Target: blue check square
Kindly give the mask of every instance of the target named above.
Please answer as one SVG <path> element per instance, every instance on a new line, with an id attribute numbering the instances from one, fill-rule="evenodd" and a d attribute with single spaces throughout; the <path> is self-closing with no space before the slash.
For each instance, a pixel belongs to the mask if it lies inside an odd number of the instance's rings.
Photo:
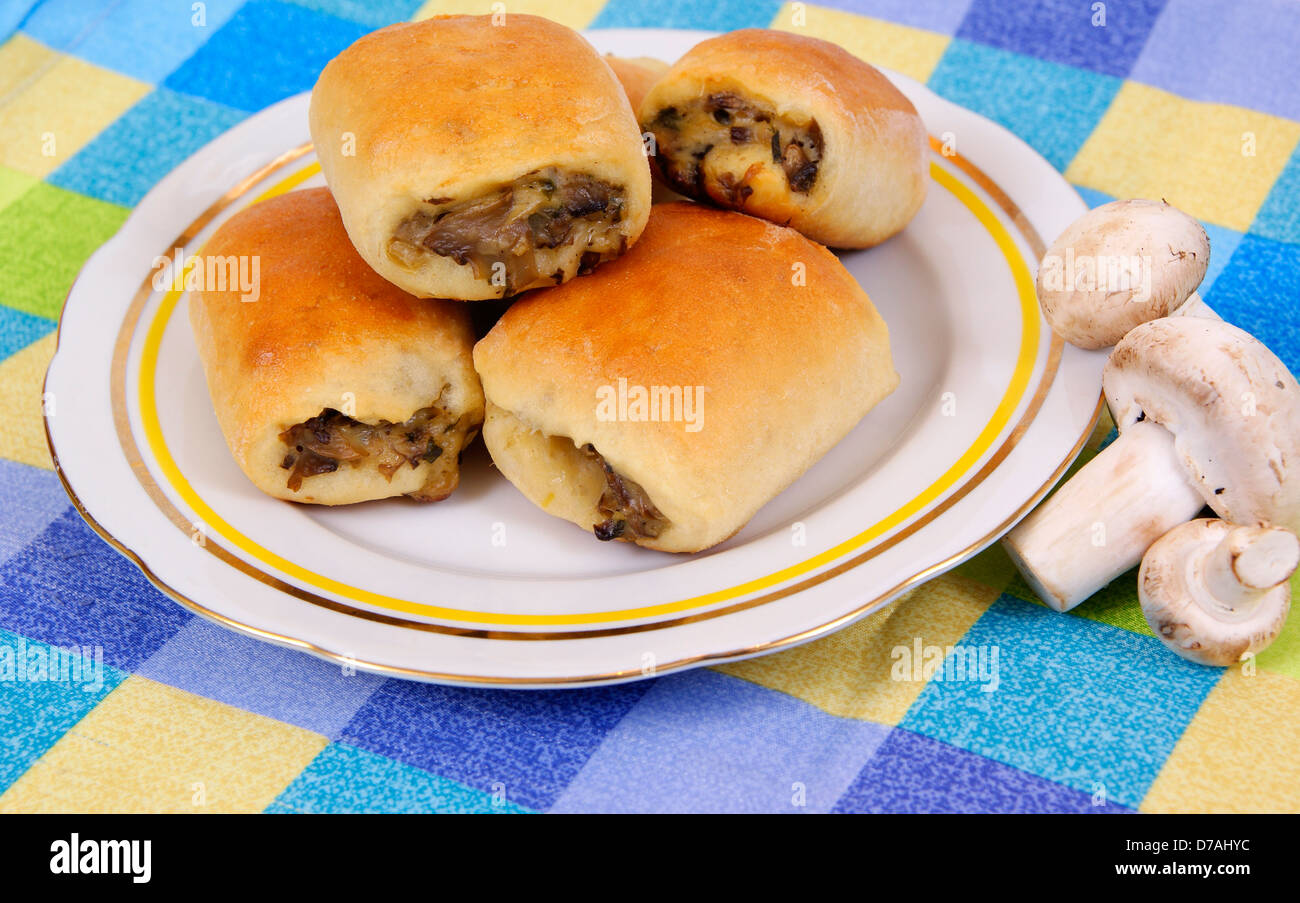
<path id="1" fill-rule="evenodd" d="M 369 30 L 365 26 L 277 0 L 253 0 L 245 5 L 163 83 L 167 88 L 251 112 L 312 87 L 326 63 Z"/>
<path id="2" fill-rule="evenodd" d="M 1300 54 L 1296 47 L 1300 31 L 1300 5 L 1290 0 L 1169 0 L 1143 47 L 1128 77 L 1190 99 L 1240 106 L 1300 121 Z"/>
<path id="3" fill-rule="evenodd" d="M 836 9 L 916 28 L 924 29 L 946 35 L 952 35 L 963 21 L 972 0 L 823 0 L 816 5 Z"/>
<path id="4" fill-rule="evenodd" d="M 385 678 L 363 672 L 345 674 L 341 666 L 299 651 L 261 642 L 200 619 L 193 619 L 137 669 L 139 675 L 239 708 L 334 738 Z"/>
<path id="5" fill-rule="evenodd" d="M 998 649 L 997 684 L 966 680 L 930 681 L 898 726 L 1058 783 L 1135 809 L 1197 710 L 1223 671 L 1193 664 L 1171 654 L 1157 639 L 1081 617 L 1063 615 L 1004 594 L 983 614 L 961 641 L 964 647 Z"/>
<path id="6" fill-rule="evenodd" d="M 957 32 L 957 37 L 1045 60 L 1122 78 L 1129 74 L 1164 5 L 1165 0 L 1111 0 L 1105 3 L 1083 2 L 1079 0 L 974 0 Z"/>
<path id="7" fill-rule="evenodd" d="M 618 724 L 557 802 L 552 812 L 824 812 L 830 809 L 889 732 L 889 728 L 864 720 L 834 716 L 796 697 L 718 672 L 700 669 L 664 677 L 657 681 L 637 706 Z"/>
<path id="8" fill-rule="evenodd" d="M 1090 813 L 1130 811 L 1100 796 L 1096 797 L 909 730 L 900 728 L 893 730 L 835 806 L 834 812 L 863 813 L 1056 813 L 1063 812 Z"/>
<path id="9" fill-rule="evenodd" d="M 324 749 L 266 811 L 274 813 L 519 813 L 528 811 L 491 795 L 394 760 L 341 743 L 333 743 Z"/>
<path id="10" fill-rule="evenodd" d="M 244 118 L 245 114 L 224 105 L 159 88 L 148 94 L 52 174 L 48 180 L 57 186 L 127 207 L 135 206 L 155 183 L 205 144 Z"/>
<path id="11" fill-rule="evenodd" d="M 1270 348 L 1293 373 L 1300 373 L 1300 319 L 1295 314 L 1294 299 L 1300 298 L 1300 245 L 1276 241 L 1249 233 L 1244 236 L 1205 300 L 1217 313 L 1257 338 Z"/>
<path id="12" fill-rule="evenodd" d="M 650 684 L 643 682 L 601 688 L 529 692 L 455 688 L 389 679 L 369 699 L 339 736 L 342 742 L 402 762 L 537 811 L 549 808 L 609 733 L 646 692 Z"/>
<path id="13" fill-rule="evenodd" d="M 122 0 L 109 4 L 91 4 L 83 0 L 41 0 L 22 24 L 21 31 L 52 48 L 152 84 L 159 82 L 204 44 L 234 13 L 244 0 L 205 0 L 201 3 L 148 0 Z"/>
<path id="14" fill-rule="evenodd" d="M 1005 126 L 1032 146 L 1060 171 L 1066 168 L 1102 117 L 1122 83 L 1118 78 L 956 39 L 952 41 L 928 82 L 930 89 Z"/>
<path id="15" fill-rule="evenodd" d="M 664 0 L 654 3 L 647 3 L 642 0 L 609 0 L 591 24 L 591 28 L 679 28 L 724 31 L 750 27 L 767 27 L 782 5 L 781 0 L 717 0 L 707 3 L 700 3 L 695 0 Z"/>
<path id="16" fill-rule="evenodd" d="M 358 22 L 374 29 L 410 19 L 423 4 L 423 0 L 290 0 L 295 4 L 340 18 Z M 490 12 L 490 3 L 484 2 L 483 13 Z"/>
<path id="17" fill-rule="evenodd" d="M 0 794 L 35 763 L 46 751 L 127 677 L 124 673 L 106 665 L 96 664 L 95 659 L 83 657 L 75 664 L 64 653 L 0 628 L 0 723 L 5 726 L 0 732 Z M 59 661 L 58 668 L 49 666 Z"/>
<path id="18" fill-rule="evenodd" d="M 53 520 L 71 509 L 68 497 L 56 475 L 48 470 L 0 458 L 0 510 L 5 514 L 0 521 L 0 566 L 25 550 L 30 542 L 44 532 Z M 17 313 L 5 308 L 0 308 L 0 314 Z"/>
<path id="19" fill-rule="evenodd" d="M 101 645 L 106 664 L 131 673 L 194 617 L 154 588 L 138 569 L 99 538 L 70 507 L 19 554 L 0 567 L 0 626 L 35 640 L 61 647 Z"/>
<path id="20" fill-rule="evenodd" d="M 51 332 L 57 327 L 53 320 L 25 313 L 0 304 L 0 362 Z"/>
<path id="21" fill-rule="evenodd" d="M 1282 173 L 1275 183 L 1250 227 L 1250 234 L 1279 241 L 1300 244 L 1300 145 L 1290 158 Z"/>

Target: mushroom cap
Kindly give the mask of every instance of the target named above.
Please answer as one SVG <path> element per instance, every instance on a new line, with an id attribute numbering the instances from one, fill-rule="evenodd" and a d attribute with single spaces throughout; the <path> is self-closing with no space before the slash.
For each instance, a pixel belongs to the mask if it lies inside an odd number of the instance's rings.
<path id="1" fill-rule="evenodd" d="M 1037 292 L 1040 304 L 1052 329 L 1072 344 L 1089 350 L 1113 345 L 1138 324 L 1167 315 L 1183 303 L 1203 280 L 1209 260 L 1209 239 L 1200 222 L 1165 202 L 1134 199 L 1115 201 L 1093 209 L 1071 224 L 1048 249 L 1038 269 Z"/>
<path id="2" fill-rule="evenodd" d="M 1264 592 L 1252 607 L 1242 612 L 1231 611 L 1212 595 L 1204 581 L 1205 568 L 1216 547 L 1237 527 L 1219 519 L 1197 519 L 1175 527 L 1150 547 L 1143 559 L 1138 578 L 1139 599 L 1144 617 L 1162 643 L 1181 656 L 1204 665 L 1229 666 L 1266 648 L 1281 631 L 1290 609 L 1290 586 L 1286 580 Z M 1240 580 L 1239 557 L 1233 556 L 1233 566 Z M 1275 531 L 1289 537 L 1294 549 L 1295 536 Z"/>
<path id="3" fill-rule="evenodd" d="M 1113 350 L 1103 372 L 1103 386 L 1114 420 L 1121 432 L 1140 419 L 1152 419 L 1174 434 L 1176 451 L 1206 503 L 1223 518 L 1242 525 L 1276 524 L 1300 533 L 1300 385 L 1283 363 L 1258 340 L 1227 322 L 1199 317 L 1170 317 L 1141 324 L 1128 333 Z"/>

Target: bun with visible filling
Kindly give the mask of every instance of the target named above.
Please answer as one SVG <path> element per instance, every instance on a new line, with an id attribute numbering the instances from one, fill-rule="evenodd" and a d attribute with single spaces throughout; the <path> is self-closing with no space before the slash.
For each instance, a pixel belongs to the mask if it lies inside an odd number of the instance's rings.
<path id="1" fill-rule="evenodd" d="M 224 223 L 202 249 L 198 260 L 257 260 L 257 300 L 244 300 L 237 285 L 205 285 L 189 294 L 190 319 L 217 419 L 236 462 L 255 486 L 272 497 L 334 506 L 404 494 L 425 502 L 446 498 L 458 484 L 460 452 L 477 434 L 484 417 L 484 397 L 470 357 L 474 339 L 467 308 L 457 302 L 418 299 L 381 278 L 360 258 L 350 242 L 330 193 L 322 188 L 288 193 L 253 205 Z"/>
<path id="2" fill-rule="evenodd" d="M 598 53 L 572 29 L 539 17 L 510 12 L 499 25 L 489 16 L 448 16 L 390 26 L 359 39 L 325 67 L 313 91 L 309 117 L 312 136 L 326 181 L 338 202 L 347 231 L 361 256 L 385 278 L 416 296 L 472 300 L 497 298 L 566 281 L 622 254 L 640 236 L 650 207 L 651 184 L 639 129 L 620 84 Z"/>
<path id="3" fill-rule="evenodd" d="M 521 297 L 477 345 L 473 356 L 488 399 L 484 438 L 498 469 L 538 507 L 605 538 L 672 552 L 699 551 L 727 539 L 846 435 L 898 382 L 890 352 L 887 327 L 866 294 L 833 254 L 792 230 L 736 213 L 685 203 L 656 205 L 638 246 L 588 277 Z"/>
<path id="4" fill-rule="evenodd" d="M 787 225 L 828 246 L 848 248 L 872 247 L 902 230 L 919 209 L 926 195 L 928 144 L 926 128 L 911 102 L 877 69 L 828 41 L 766 29 L 744 29 L 703 41 L 681 58 L 652 87 L 639 108 L 642 129 L 655 134 L 655 167 L 670 188 L 684 195 Z"/>

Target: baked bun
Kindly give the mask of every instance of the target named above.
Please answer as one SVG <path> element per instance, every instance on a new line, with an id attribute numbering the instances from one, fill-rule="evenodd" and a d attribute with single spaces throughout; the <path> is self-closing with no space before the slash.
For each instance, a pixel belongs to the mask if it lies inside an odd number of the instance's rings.
<path id="1" fill-rule="evenodd" d="M 311 132 L 326 181 L 337 199 L 349 235 L 362 257 L 385 278 L 416 296 L 470 300 L 496 298 L 567 280 L 621 254 L 642 232 L 650 204 L 651 183 L 638 125 L 616 77 L 593 48 L 573 30 L 543 18 L 513 13 L 494 26 L 492 16 L 448 16 L 390 26 L 359 39 L 325 67 L 313 92 L 309 114 Z"/>
<path id="2" fill-rule="evenodd" d="M 898 385 L 885 324 L 863 290 L 833 254 L 794 231 L 747 216 L 688 203 L 656 205 L 642 239 L 628 254 L 582 279 L 521 297 L 475 347 L 474 358 L 489 403 L 483 436 L 498 469 L 539 507 L 607 539 L 618 539 L 674 553 L 706 549 L 736 533 L 757 510 L 807 470 Z"/>
<path id="3" fill-rule="evenodd" d="M 199 261 L 257 261 L 256 297 L 246 301 L 232 280 L 190 291 L 189 315 L 217 419 L 236 462 L 256 487 L 273 497 L 333 506 L 404 494 L 428 502 L 446 497 L 458 483 L 458 454 L 476 436 L 484 415 L 484 398 L 471 358 L 473 339 L 467 306 L 453 302 L 416 299 L 377 275 L 353 250 L 330 192 L 323 188 L 288 193 L 251 206 L 224 223 L 201 250 Z"/>
<path id="4" fill-rule="evenodd" d="M 607 54 L 604 58 L 621 84 L 634 112 L 638 110 L 643 99 L 653 85 L 669 68 L 668 63 L 649 57 L 628 58 Z"/>
<path id="5" fill-rule="evenodd" d="M 788 225 L 815 240 L 834 247 L 861 248 L 873 246 L 901 231 L 919 209 L 926 195 L 928 142 L 926 128 L 910 101 L 877 69 L 828 41 L 766 29 L 744 29 L 709 39 L 695 46 L 654 84 L 638 110 L 643 130 L 655 134 L 655 168 L 672 189 L 691 197 Z"/>

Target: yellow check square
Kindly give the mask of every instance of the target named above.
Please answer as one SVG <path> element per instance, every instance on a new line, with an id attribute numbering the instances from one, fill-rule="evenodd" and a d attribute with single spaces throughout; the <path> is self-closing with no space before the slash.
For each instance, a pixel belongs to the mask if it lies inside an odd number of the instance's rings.
<path id="1" fill-rule="evenodd" d="M 1139 197 L 1165 200 L 1197 218 L 1240 231 L 1246 231 L 1300 139 L 1300 124 L 1238 107 L 1189 101 L 1146 85 L 1126 81 L 1098 125 L 1065 172 L 1069 181 L 1121 198 Z"/>
<path id="2" fill-rule="evenodd" d="M 759 658 L 716 666 L 716 670 L 795 696 L 833 715 L 862 719 L 892 726 L 898 724 L 926 685 L 925 679 L 916 679 L 916 669 L 897 668 L 903 660 L 913 661 L 918 638 L 923 650 L 945 649 L 960 642 L 971 626 L 998 597 L 1000 592 L 968 578 L 948 573 L 926 584 L 923 590 L 900 600 L 844 630 L 795 649 Z"/>
<path id="3" fill-rule="evenodd" d="M 133 675 L 111 692 L 0 797 L 0 812 L 261 812 L 320 753 L 328 741 L 320 735 Z"/>
<path id="4" fill-rule="evenodd" d="M 808 4 L 786 2 L 771 22 L 771 28 L 823 39 L 838 44 L 857 56 L 873 64 L 900 72 L 921 81 L 928 79 L 948 46 L 950 38 L 929 31 Z"/>
<path id="5" fill-rule="evenodd" d="M 59 61 L 61 55 L 48 47 L 21 34 L 16 34 L 0 47 L 0 98 L 7 98 L 21 92 L 28 85 Z"/>
<path id="6" fill-rule="evenodd" d="M 27 50 L 28 57 L 17 60 L 25 74 L 11 90 L 10 100 L 0 108 L 0 164 L 35 177 L 43 178 L 69 159 L 93 138 L 151 90 L 149 85 L 73 57 L 52 53 L 55 58 L 43 58 L 35 69 L 30 66 L 31 58 L 40 55 Z M 5 79 L 4 71 L 10 60 L 0 60 L 0 79 Z M 158 135 L 158 141 L 167 141 L 166 135 Z"/>
<path id="7" fill-rule="evenodd" d="M 1207 697 L 1168 758 L 1141 805 L 1141 811 L 1209 813 L 1228 812 L 1300 812 L 1300 761 L 1294 753 L 1295 725 L 1300 722 L 1300 681 L 1261 670 L 1247 677 L 1238 666 L 1228 670 Z"/>
<path id="8" fill-rule="evenodd" d="M 575 29 L 586 28 L 605 5 L 606 0 L 510 0 L 506 2 L 493 2 L 489 0 L 428 0 L 412 18 L 418 20 L 444 14 L 491 15 L 501 10 L 506 14 L 528 14 L 546 17 Z"/>
<path id="9" fill-rule="evenodd" d="M 48 401 L 41 396 L 44 377 L 56 346 L 56 335 L 51 333 L 0 362 L 0 394 L 13 400 L 8 409 L 8 424 L 6 430 L 0 430 L 0 457 L 51 470 L 53 466 L 45 436 L 43 410 Z M 52 411 L 57 417 L 57 404 Z"/>

